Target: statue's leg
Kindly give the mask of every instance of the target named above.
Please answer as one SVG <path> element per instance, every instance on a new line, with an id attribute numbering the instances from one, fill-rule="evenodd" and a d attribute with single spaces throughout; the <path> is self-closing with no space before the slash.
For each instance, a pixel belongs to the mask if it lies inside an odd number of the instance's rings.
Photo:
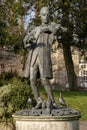
<path id="1" fill-rule="evenodd" d="M 37 78 L 36 75 L 37 77 L 38 66 L 36 65 L 37 66 L 30 67 L 30 80 L 31 86 L 35 99 L 37 103 L 35 107 L 33 108 L 38 109 L 42 107 L 42 100 L 39 93 L 37 86 L 37 80 L 36 82 Z"/>
<path id="2" fill-rule="evenodd" d="M 54 101 L 54 97 L 53 96 L 51 84 L 50 85 L 49 79 L 45 78 L 43 78 L 43 68 L 41 67 L 39 67 L 41 79 L 42 79 L 42 82 L 44 86 L 45 90 L 47 94 L 48 95 L 49 95 L 52 101 Z"/>
<path id="3" fill-rule="evenodd" d="M 40 97 L 39 92 L 37 86 L 37 76 L 36 78 L 37 75 L 38 67 L 34 65 L 33 67 L 30 67 L 30 82 L 33 93 L 36 101 L 38 102 L 38 97 Z"/>
<path id="4" fill-rule="evenodd" d="M 56 109 L 60 108 L 56 105 L 53 95 L 51 85 L 49 81 L 50 80 L 46 78 L 42 78 L 42 80 L 45 90 L 47 94 L 50 98 L 52 103 L 52 107 L 55 109 Z"/>
<path id="5" fill-rule="evenodd" d="M 52 91 L 51 85 L 49 81 L 50 80 L 46 78 L 42 78 L 42 82 L 44 86 L 45 90 L 47 94 L 48 95 L 49 95 L 51 100 L 52 100 L 53 103 L 54 101 L 54 99 Z"/>
<path id="6" fill-rule="evenodd" d="M 47 94 L 47 96 L 49 96 L 52 102 L 53 108 L 55 109 L 60 108 L 56 105 L 52 91 L 52 88 L 48 78 L 43 78 L 43 68 L 40 68 L 40 73 L 43 85 L 44 85 L 45 90 Z"/>

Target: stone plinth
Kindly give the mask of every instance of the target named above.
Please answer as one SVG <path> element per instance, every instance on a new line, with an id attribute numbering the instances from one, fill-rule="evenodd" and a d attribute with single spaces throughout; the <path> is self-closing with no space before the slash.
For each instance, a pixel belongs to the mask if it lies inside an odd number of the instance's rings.
<path id="1" fill-rule="evenodd" d="M 79 130 L 79 119 L 81 115 L 65 116 L 27 116 L 13 115 L 14 120 L 15 118 L 16 126 L 16 130 Z"/>

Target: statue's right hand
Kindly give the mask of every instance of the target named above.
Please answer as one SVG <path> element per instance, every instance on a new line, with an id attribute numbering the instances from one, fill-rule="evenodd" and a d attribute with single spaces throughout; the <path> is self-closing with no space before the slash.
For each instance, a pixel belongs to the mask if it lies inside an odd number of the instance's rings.
<path id="1" fill-rule="evenodd" d="M 27 43 L 25 46 L 25 48 L 27 48 L 31 46 L 31 44 Z"/>
<path id="2" fill-rule="evenodd" d="M 24 46 L 25 48 L 30 47 L 33 42 L 33 38 L 31 37 L 27 37 L 29 38 L 25 38 L 24 41 Z"/>
<path id="3" fill-rule="evenodd" d="M 27 40 L 28 45 L 29 44 L 33 43 L 33 39 L 34 41 L 33 37 L 29 37 Z"/>

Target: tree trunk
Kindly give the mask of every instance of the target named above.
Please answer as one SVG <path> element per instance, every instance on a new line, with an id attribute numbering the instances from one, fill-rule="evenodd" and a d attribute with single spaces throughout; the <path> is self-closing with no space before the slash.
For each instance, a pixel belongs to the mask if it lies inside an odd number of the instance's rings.
<path id="1" fill-rule="evenodd" d="M 74 66 L 72 58 L 71 50 L 70 46 L 69 46 L 65 44 L 63 44 L 63 52 L 65 63 L 66 68 L 67 72 L 68 79 L 69 85 L 69 90 L 76 90 L 77 88 L 77 80 L 76 75 L 74 70 Z"/>

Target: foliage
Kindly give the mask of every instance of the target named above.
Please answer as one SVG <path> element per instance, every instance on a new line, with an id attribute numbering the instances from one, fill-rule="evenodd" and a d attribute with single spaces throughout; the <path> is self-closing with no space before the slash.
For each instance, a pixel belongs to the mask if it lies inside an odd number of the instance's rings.
<path id="1" fill-rule="evenodd" d="M 0 27 L 1 31 L 0 32 L 0 46 L 8 46 L 6 47 L 11 48 L 15 50 L 22 48 L 23 48 L 22 42 L 22 38 L 24 34 L 24 26 L 23 17 L 26 11 L 27 10 L 23 7 L 21 2 L 19 1 L 17 2 L 13 1 L 8 0 L 0 2 Z"/>
<path id="2" fill-rule="evenodd" d="M 0 46 L 6 45 L 7 46 L 11 45 L 16 50 L 22 48 L 23 48 L 23 42 L 22 44 L 23 37 L 25 33 L 24 28 L 24 18 L 26 15 L 30 16 L 28 13 L 29 10 L 33 10 L 31 11 L 35 12 L 35 17 L 30 20 L 32 23 L 32 24 L 36 25 L 40 24 L 40 19 L 39 14 L 41 7 L 45 6 L 49 6 L 52 11 L 53 20 L 68 28 L 68 30 L 67 34 L 61 34 L 58 33 L 59 37 L 61 35 L 62 39 L 61 40 L 62 43 L 66 43 L 70 45 L 74 45 L 80 48 L 86 48 L 83 46 L 87 46 L 87 38 L 86 40 L 87 32 L 86 30 L 87 26 L 87 17 L 86 19 L 87 9 L 86 4 L 87 4 L 86 0 L 47 0 L 26 0 L 22 0 L 14 1 L 16 0 L 10 1 L 11 0 L 7 0 L 3 2 L 0 2 L 0 30 L 1 28 L 0 35 Z M 76 39 L 73 41 L 73 38 Z M 76 42 L 75 40 L 77 40 Z M 78 39 L 79 41 L 78 43 Z"/>
<path id="3" fill-rule="evenodd" d="M 12 117 L 11 116 L 12 114 L 17 111 L 21 109 L 29 108 L 29 103 L 27 102 L 28 98 L 28 97 L 32 97 L 33 99 L 33 95 L 30 88 L 29 87 L 26 81 L 21 81 L 21 79 L 19 78 L 13 77 L 9 82 L 7 85 L 2 85 L 4 86 L 0 87 L 0 117 L 1 119 L 6 118 Z"/>
<path id="4" fill-rule="evenodd" d="M 59 0 L 58 4 L 59 8 L 56 8 L 59 10 L 56 10 L 57 18 L 56 16 L 56 21 L 58 21 L 59 20 L 61 25 L 67 27 L 68 29 L 67 33 L 64 33 L 58 32 L 59 34 L 57 35 L 61 35 L 61 40 L 60 40 L 61 42 L 70 46 L 73 45 L 79 48 L 83 49 L 84 46 L 84 49 L 87 45 L 87 39 L 86 41 L 87 31 L 86 33 L 87 24 L 86 15 L 87 11 L 86 4 L 87 4 L 86 0 L 76 0 L 78 1 L 72 0 L 73 1 L 67 0 Z"/>
<path id="5" fill-rule="evenodd" d="M 64 33 L 60 31 L 59 30 L 57 34 L 59 38 L 60 37 L 61 37 L 60 42 L 65 43 L 63 44 L 68 44 L 69 46 L 73 45 L 77 47 L 82 49 L 86 47 L 87 45 L 87 38 L 86 40 L 87 32 L 86 30 L 87 26 L 87 20 L 86 16 L 87 12 L 87 6 L 86 8 L 87 3 L 86 0 L 50 0 L 46 1 L 40 0 L 34 0 L 36 1 L 32 1 L 33 6 L 34 4 L 35 11 L 34 9 L 35 13 L 35 18 L 33 20 L 32 24 L 33 24 L 37 25 L 40 24 L 40 17 L 38 17 L 40 10 L 42 7 L 43 6 L 49 6 L 51 10 L 52 18 L 55 22 L 59 23 L 63 26 L 68 28 L 68 29 L 67 33 Z"/>

